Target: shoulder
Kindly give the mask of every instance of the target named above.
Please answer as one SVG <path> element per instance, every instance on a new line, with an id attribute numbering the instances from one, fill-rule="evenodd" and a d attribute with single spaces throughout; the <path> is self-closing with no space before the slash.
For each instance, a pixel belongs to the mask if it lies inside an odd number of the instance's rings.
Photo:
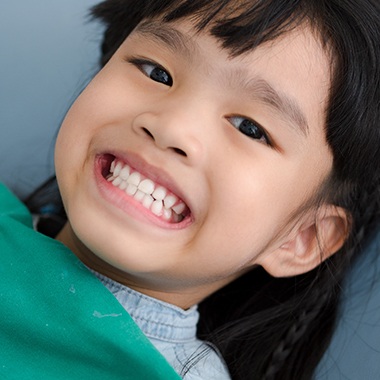
<path id="1" fill-rule="evenodd" d="M 30 214 L 25 205 L 4 185 L 0 182 L 0 216 L 2 219 L 9 218 L 13 219 L 26 225 L 29 226 L 32 224 L 32 219 Z"/>

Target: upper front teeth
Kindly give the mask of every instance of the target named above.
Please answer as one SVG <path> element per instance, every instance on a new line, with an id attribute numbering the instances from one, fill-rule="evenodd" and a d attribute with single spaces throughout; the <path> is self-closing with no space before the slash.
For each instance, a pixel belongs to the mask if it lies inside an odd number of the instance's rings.
<path id="1" fill-rule="evenodd" d="M 138 184 L 138 189 L 143 192 L 147 194 L 151 194 L 153 193 L 155 189 L 155 185 L 154 184 L 151 180 L 147 179 L 145 179 Z"/>
<path id="2" fill-rule="evenodd" d="M 139 172 L 133 171 L 130 167 L 119 160 L 115 159 L 110 166 L 110 174 L 107 180 L 117 187 L 124 191 L 129 195 L 134 197 L 138 201 L 145 207 L 151 210 L 151 212 L 158 216 L 162 216 L 164 219 L 168 220 L 172 219 L 177 222 L 183 219 L 183 215 L 180 215 L 186 210 L 186 205 L 164 187 L 156 184 L 151 180 L 147 178 L 143 178 Z"/>

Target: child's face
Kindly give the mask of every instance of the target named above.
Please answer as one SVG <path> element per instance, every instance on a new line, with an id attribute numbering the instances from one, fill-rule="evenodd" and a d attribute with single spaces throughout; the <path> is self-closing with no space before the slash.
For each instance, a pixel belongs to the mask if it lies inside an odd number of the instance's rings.
<path id="1" fill-rule="evenodd" d="M 215 39 L 205 34 L 195 34 L 187 23 L 178 23 L 159 25 L 152 23 L 129 36 L 112 58 L 77 99 L 62 125 L 56 148 L 56 169 L 62 195 L 70 222 L 60 237 L 85 263 L 97 270 L 138 290 L 184 307 L 189 306 L 271 256 L 275 265 L 281 265 L 282 248 L 295 223 L 295 215 L 317 190 L 332 168 L 332 156 L 325 141 L 324 128 L 325 109 L 329 85 L 329 60 L 308 28 L 297 30 L 242 56 L 230 58 L 227 51 L 219 48 Z M 127 179 L 128 171 L 140 173 L 127 180 L 138 187 L 139 175 L 144 180 L 143 194 L 132 196 L 136 188 L 118 180 L 113 183 L 107 181 L 114 158 L 123 169 L 122 176 Z M 164 188 L 153 193 L 154 207 L 148 194 L 160 186 Z M 167 208 L 162 210 L 162 197 Z"/>

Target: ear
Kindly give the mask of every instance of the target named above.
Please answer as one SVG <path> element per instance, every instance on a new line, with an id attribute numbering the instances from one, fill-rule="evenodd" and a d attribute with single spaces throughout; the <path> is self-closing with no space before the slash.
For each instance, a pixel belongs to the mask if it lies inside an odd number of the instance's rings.
<path id="1" fill-rule="evenodd" d="M 316 267 L 322 262 L 335 253 L 342 247 L 348 235 L 349 227 L 349 218 L 347 212 L 343 209 L 339 207 L 331 205 L 323 205 L 316 211 L 311 211 L 306 215 L 302 219 L 280 245 L 277 249 L 261 256 L 258 263 L 269 273 L 273 276 L 278 277 L 286 277 L 293 276 L 308 272 Z"/>

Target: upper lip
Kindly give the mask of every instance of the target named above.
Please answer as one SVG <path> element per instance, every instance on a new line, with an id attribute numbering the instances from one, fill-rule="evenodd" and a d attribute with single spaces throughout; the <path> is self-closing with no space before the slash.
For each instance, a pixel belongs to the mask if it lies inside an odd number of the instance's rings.
<path id="1" fill-rule="evenodd" d="M 185 203 L 189 209 L 192 215 L 192 207 L 189 200 L 169 173 L 163 169 L 153 165 L 148 162 L 139 155 L 135 153 L 129 152 L 109 152 L 109 153 L 122 161 L 133 169 L 137 171 L 147 178 L 151 179 L 153 181 L 158 185 L 163 186 L 175 195 Z"/>

